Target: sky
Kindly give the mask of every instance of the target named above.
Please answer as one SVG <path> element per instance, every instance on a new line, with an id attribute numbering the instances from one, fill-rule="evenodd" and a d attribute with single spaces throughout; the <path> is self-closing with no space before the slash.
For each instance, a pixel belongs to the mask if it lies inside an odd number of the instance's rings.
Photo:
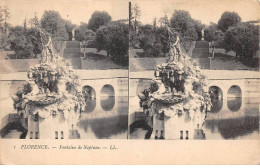
<path id="1" fill-rule="evenodd" d="M 34 13 L 37 13 L 38 18 L 41 18 L 45 10 L 54 10 L 59 12 L 63 19 L 69 20 L 74 24 L 79 25 L 81 21 L 87 23 L 91 16 L 94 11 L 106 11 L 112 16 L 112 20 L 127 19 L 128 17 L 128 0 L 0 0 L 2 6 L 6 6 L 10 11 L 11 15 L 9 22 L 14 26 L 19 25 L 23 25 L 25 17 L 28 20 L 34 17 Z"/>
<path id="2" fill-rule="evenodd" d="M 137 3 L 141 10 L 141 14 L 140 21 L 144 24 L 151 24 L 156 16 L 157 20 L 166 14 L 170 19 L 175 9 L 179 10 L 180 9 L 184 10 L 189 11 L 192 18 L 199 20 L 204 24 L 208 25 L 212 22 L 217 23 L 221 16 L 223 12 L 227 11 L 236 12 L 239 14 L 243 21 L 255 20 L 260 19 L 260 0 L 159 0 L 135 0 L 132 2 L 133 6 Z"/>
<path id="3" fill-rule="evenodd" d="M 0 0 L 2 6 L 7 6 L 11 13 L 11 17 L 9 21 L 12 25 L 23 25 L 24 19 L 28 20 L 33 17 L 35 12 L 40 19 L 45 9 L 46 10 L 55 10 L 59 12 L 64 19 L 71 20 L 73 23 L 78 25 L 82 22 L 88 22 L 93 12 L 97 10 L 100 11 L 106 11 L 112 16 L 112 20 L 127 19 L 128 17 L 128 0 Z M 170 18 L 175 9 L 187 10 L 195 20 L 199 20 L 208 26 L 211 22 L 217 23 L 221 15 L 225 11 L 235 11 L 240 15 L 243 21 L 255 20 L 260 19 L 260 4 L 259 0 L 132 0 L 132 6 L 137 3 L 141 10 L 141 15 L 140 20 L 143 24 L 152 23 L 155 17 L 158 19 L 166 14 Z"/>

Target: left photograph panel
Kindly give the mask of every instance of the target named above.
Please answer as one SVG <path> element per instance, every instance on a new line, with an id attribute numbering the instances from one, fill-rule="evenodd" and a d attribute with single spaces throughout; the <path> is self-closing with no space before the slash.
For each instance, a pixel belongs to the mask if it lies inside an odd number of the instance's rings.
<path id="1" fill-rule="evenodd" d="M 21 1 L 11 0 L 2 0 L 0 4 L 0 40 L 1 44 L 0 55 L 0 139 L 128 139 L 128 133 L 128 53 L 128 1 L 107 0 L 103 1 L 73 0 L 69 1 L 63 0 L 25 0 Z"/>

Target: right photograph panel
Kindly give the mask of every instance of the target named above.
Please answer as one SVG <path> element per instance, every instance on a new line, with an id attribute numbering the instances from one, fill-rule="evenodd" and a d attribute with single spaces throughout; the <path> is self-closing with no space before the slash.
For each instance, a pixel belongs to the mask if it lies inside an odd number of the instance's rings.
<path id="1" fill-rule="evenodd" d="M 129 2 L 129 104 L 129 139 L 148 139 L 153 140 L 157 139 L 178 140 L 255 140 L 260 138 L 259 123 L 260 86 L 259 63 L 259 20 L 255 2 L 241 1 L 200 1 L 135 1 Z M 245 12 L 244 8 L 251 9 Z"/>

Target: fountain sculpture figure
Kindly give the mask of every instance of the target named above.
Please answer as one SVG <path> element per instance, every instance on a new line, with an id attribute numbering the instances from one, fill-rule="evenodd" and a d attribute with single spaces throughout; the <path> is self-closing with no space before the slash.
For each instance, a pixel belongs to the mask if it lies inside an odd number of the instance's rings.
<path id="1" fill-rule="evenodd" d="M 28 82 L 13 96 L 14 106 L 21 119 L 23 127 L 28 130 L 27 137 L 32 139 L 37 138 L 47 138 L 64 139 L 73 137 L 76 131 L 81 112 L 85 107 L 85 102 L 82 96 L 80 78 L 75 73 L 70 63 L 55 53 L 52 43 L 51 35 L 40 30 L 39 31 L 40 35 L 47 37 L 48 41 L 45 45 L 42 39 L 43 50 L 41 54 L 41 59 L 40 64 L 30 67 L 28 71 Z"/>
<path id="2" fill-rule="evenodd" d="M 158 65 L 155 70 L 155 78 L 150 85 L 146 86 L 145 88 L 138 96 L 140 100 L 140 105 L 143 109 L 145 115 L 152 118 L 152 127 L 153 131 L 152 138 L 173 139 L 192 139 L 196 137 L 195 131 L 201 131 L 202 126 L 205 121 L 207 111 L 211 109 L 211 100 L 208 91 L 208 86 L 206 77 L 200 72 L 200 68 L 198 62 L 191 59 L 183 53 L 181 51 L 180 39 L 176 33 L 173 33 L 168 28 L 170 48 L 168 62 Z M 174 34 L 176 35 L 176 41 L 172 44 Z"/>

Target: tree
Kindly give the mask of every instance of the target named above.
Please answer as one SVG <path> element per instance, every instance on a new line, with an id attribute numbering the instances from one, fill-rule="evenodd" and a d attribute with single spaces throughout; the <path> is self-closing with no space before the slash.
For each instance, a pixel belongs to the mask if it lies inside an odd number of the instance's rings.
<path id="1" fill-rule="evenodd" d="M 234 26 L 240 22 L 241 22 L 241 17 L 235 12 L 229 12 L 228 11 L 224 12 L 221 16 L 221 17 L 218 22 L 218 27 L 222 32 L 226 32 L 227 31 L 229 27 Z"/>
<path id="2" fill-rule="evenodd" d="M 140 27 L 140 32 L 141 32 L 143 36 L 141 36 L 140 41 L 140 47 L 143 48 L 143 49 L 145 53 L 145 57 L 158 57 L 165 56 L 169 51 L 169 42 L 168 37 L 169 37 L 167 28 L 165 27 L 159 27 L 155 29 L 154 29 L 152 25 L 147 24 L 142 27 Z"/>
<path id="3" fill-rule="evenodd" d="M 160 18 L 159 20 L 161 28 L 163 26 L 168 26 L 169 24 L 168 16 L 165 14 L 165 16 Z"/>
<path id="4" fill-rule="evenodd" d="M 75 39 L 79 41 L 83 41 L 92 40 L 94 38 L 95 34 L 92 30 L 89 29 L 87 23 L 81 23 L 81 25 L 75 29 Z"/>
<path id="5" fill-rule="evenodd" d="M 63 42 L 61 41 L 69 40 L 69 36 L 65 25 L 66 21 L 63 19 L 62 19 L 60 15 L 57 11 L 56 11 L 49 10 L 45 11 L 41 19 L 41 28 L 42 28 L 52 36 L 53 45 L 57 53 L 61 51 L 62 44 Z"/>
<path id="6" fill-rule="evenodd" d="M 23 29 L 25 28 L 21 26 L 17 26 L 15 27 L 10 29 L 10 32 L 8 38 L 8 43 L 9 41 L 11 47 L 10 48 L 15 52 L 16 58 L 17 59 L 24 59 L 37 58 L 37 54 L 38 54 L 42 53 L 43 47 L 47 42 L 48 40 L 48 38 L 44 37 L 37 28 L 33 28 Z M 45 33 L 47 32 L 45 30 L 41 30 Z"/>
<path id="7" fill-rule="evenodd" d="M 193 27 L 189 27 L 182 37 L 180 37 L 181 43 L 185 50 L 188 51 L 190 49 L 192 41 L 196 41 L 198 38 L 198 34 L 197 36 L 196 29 Z"/>
<path id="8" fill-rule="evenodd" d="M 8 8 L 6 7 L 1 7 L 0 5 L 0 34 L 2 34 L 0 41 L 1 43 L 1 47 L 5 46 L 7 42 L 7 38 L 8 34 L 7 29 L 11 27 L 10 26 L 8 22 L 8 21 L 10 17 L 10 13 Z"/>
<path id="9" fill-rule="evenodd" d="M 2 32 L 4 29 L 4 12 L 2 7 L 0 5 L 0 26 Z"/>
<path id="10" fill-rule="evenodd" d="M 10 18 L 10 12 L 8 8 L 6 7 L 1 7 L 0 5 L 0 27 L 6 34 L 8 25 L 8 21 Z"/>
<path id="11" fill-rule="evenodd" d="M 161 54 L 160 54 L 161 56 L 163 52 L 163 56 L 166 56 L 167 53 L 169 53 L 170 45 L 169 41 L 168 37 L 169 39 L 168 29 L 165 27 L 160 27 L 156 29 L 156 34 L 158 41 L 160 44 L 161 48 L 160 51 L 161 49 Z"/>
<path id="12" fill-rule="evenodd" d="M 69 40 L 72 40 L 72 30 L 75 29 L 76 25 L 71 23 L 72 22 L 68 20 L 64 20 L 65 28 L 67 33 L 69 37 Z"/>
<path id="13" fill-rule="evenodd" d="M 156 16 L 153 21 L 153 28 L 156 29 L 157 27 L 157 21 Z"/>
<path id="14" fill-rule="evenodd" d="M 32 25 L 30 26 L 36 28 L 40 26 L 40 23 L 36 13 L 35 11 L 35 15 L 33 19 L 32 17 L 29 21 L 29 23 Z"/>
<path id="15" fill-rule="evenodd" d="M 48 10 L 46 11 L 45 11 L 41 19 L 41 27 L 47 31 L 49 33 L 50 33 L 53 38 L 59 40 L 68 40 L 68 34 L 66 30 L 65 23 L 65 21 L 61 18 L 60 14 L 56 11 Z"/>
<path id="16" fill-rule="evenodd" d="M 30 40 L 30 38 L 27 34 L 26 30 L 24 30 L 24 28 L 20 26 L 16 26 L 10 30 L 10 34 L 9 35 L 8 40 L 11 45 L 11 47 L 10 48 L 15 51 L 16 57 L 16 58 L 21 59 L 27 58 L 31 58 L 34 56 L 33 51 L 33 46 Z"/>
<path id="17" fill-rule="evenodd" d="M 44 38 L 42 38 L 42 36 L 39 30 L 37 29 L 39 28 L 32 28 L 28 30 L 27 31 L 27 36 L 31 37 L 30 38 L 30 42 L 32 43 L 33 47 L 33 53 L 35 54 L 35 58 L 37 58 L 37 54 L 38 54 L 42 53 L 43 49 L 44 46 L 43 46 L 47 41 L 47 39 L 45 40 L 46 42 L 44 42 Z"/>
<path id="18" fill-rule="evenodd" d="M 231 51 L 231 50 L 236 52 L 237 56 L 244 57 L 252 58 L 253 56 L 259 48 L 259 27 L 249 23 L 238 23 L 237 26 L 232 28 L 228 29 L 224 35 L 223 46 L 226 51 L 226 52 Z"/>
<path id="19" fill-rule="evenodd" d="M 135 32 L 136 32 L 139 25 L 140 25 L 138 21 L 138 19 L 139 19 L 141 15 L 141 11 L 140 8 L 137 3 L 135 4 L 134 5 L 131 12 L 132 14 L 131 13 L 132 18 L 129 19 L 134 20 L 133 27 Z"/>
<path id="20" fill-rule="evenodd" d="M 117 22 L 112 22 L 107 25 L 97 30 L 96 35 L 96 46 L 98 50 L 98 51 L 105 50 L 110 54 L 111 54 L 112 60 L 117 63 L 124 66 L 128 65 L 128 55 L 127 57 L 129 44 L 128 41 L 128 34 L 129 30 L 128 29 L 128 25 L 123 23 Z"/>
<path id="21" fill-rule="evenodd" d="M 224 44 L 222 43 L 224 34 L 218 29 L 218 25 L 216 23 L 212 23 L 212 21 L 209 26 L 205 28 L 205 40 L 211 42 L 213 45 L 213 42 L 215 46 L 221 47 Z"/>
<path id="22" fill-rule="evenodd" d="M 184 36 L 185 32 L 190 28 L 188 27 L 192 27 L 194 26 L 194 22 L 190 15 L 188 11 L 180 10 L 175 10 L 172 16 L 170 21 L 171 27 L 175 29 L 176 31 L 180 33 L 181 36 Z"/>
<path id="23" fill-rule="evenodd" d="M 206 26 L 205 25 L 200 22 L 202 21 L 197 20 L 193 20 L 193 24 L 199 40 L 200 38 L 201 40 L 202 34 L 201 35 L 202 28 L 203 30 Z"/>
<path id="24" fill-rule="evenodd" d="M 88 23 L 88 25 L 89 29 L 93 30 L 95 33 L 97 29 L 99 29 L 100 26 L 105 25 L 110 21 L 111 21 L 112 18 L 111 17 L 107 12 L 103 11 L 95 11 L 92 15 Z"/>
<path id="25" fill-rule="evenodd" d="M 24 24 L 24 29 L 27 30 L 27 21 L 25 17 Z"/>
<path id="26" fill-rule="evenodd" d="M 171 26 L 174 30 L 178 32 L 179 36 L 180 36 L 181 42 L 183 46 L 186 51 L 189 49 L 192 42 L 192 41 L 196 41 L 198 38 L 198 32 L 200 35 L 201 30 L 203 26 L 200 22 L 193 19 L 191 17 L 188 11 L 180 10 L 175 10 L 171 18 Z"/>
<path id="27" fill-rule="evenodd" d="M 146 24 L 148 25 L 146 25 L 141 28 L 140 28 L 143 35 L 143 36 L 140 40 L 140 47 L 144 50 L 145 54 L 145 58 L 147 56 L 152 57 L 156 57 L 160 54 L 160 50 L 156 50 L 158 49 L 158 44 L 156 41 L 155 33 L 154 32 L 153 27 L 154 26 Z M 156 48 L 155 45 L 157 43 L 157 44 Z"/>

